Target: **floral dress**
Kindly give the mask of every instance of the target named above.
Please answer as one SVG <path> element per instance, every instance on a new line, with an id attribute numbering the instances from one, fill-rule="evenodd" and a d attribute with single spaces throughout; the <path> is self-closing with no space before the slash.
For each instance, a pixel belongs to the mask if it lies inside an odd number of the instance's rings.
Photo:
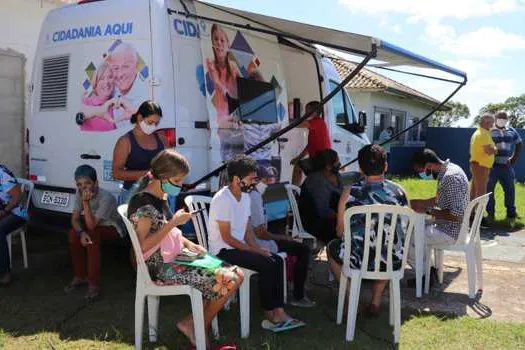
<path id="1" fill-rule="evenodd" d="M 237 278 L 236 267 L 223 262 L 219 268 L 214 269 L 210 269 L 179 264 L 175 262 L 164 262 L 159 248 L 150 256 L 145 261 L 152 279 L 158 284 L 163 285 L 188 285 L 201 291 L 204 298 L 210 300 L 220 298 L 233 288 Z M 129 204 L 128 211 L 128 216 L 136 228 L 138 221 L 142 218 L 147 218 L 151 219 L 150 235 L 160 230 L 172 215 L 168 207 L 167 202 L 158 198 L 147 192 L 141 192 L 132 197 Z"/>

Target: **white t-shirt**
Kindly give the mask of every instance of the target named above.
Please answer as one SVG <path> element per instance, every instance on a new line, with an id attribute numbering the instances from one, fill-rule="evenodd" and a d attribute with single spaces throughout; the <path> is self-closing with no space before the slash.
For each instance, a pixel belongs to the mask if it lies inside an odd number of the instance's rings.
<path id="1" fill-rule="evenodd" d="M 225 243 L 222 239 L 219 229 L 218 221 L 230 222 L 231 232 L 232 237 L 240 241 L 245 242 L 245 236 L 247 225 L 250 215 L 250 198 L 248 194 L 243 193 L 239 202 L 233 195 L 227 185 L 217 192 L 213 198 L 211 203 L 209 216 L 210 230 L 208 237 L 209 251 L 215 255 L 222 249 L 232 249 L 234 248 Z"/>
<path id="2" fill-rule="evenodd" d="M 249 193 L 251 204 L 251 214 L 250 223 L 253 229 L 262 225 L 267 226 L 267 222 L 266 215 L 264 207 L 264 202 L 261 194 L 255 189 Z M 278 246 L 274 240 L 267 240 L 259 239 L 255 234 L 255 239 L 259 246 L 264 248 L 268 250 L 273 253 L 278 253 Z"/>

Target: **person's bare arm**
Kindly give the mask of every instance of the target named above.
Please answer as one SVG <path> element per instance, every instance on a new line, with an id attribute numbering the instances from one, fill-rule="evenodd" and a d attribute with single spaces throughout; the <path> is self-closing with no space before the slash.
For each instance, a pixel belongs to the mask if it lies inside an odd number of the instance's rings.
<path id="1" fill-rule="evenodd" d="M 113 156 L 113 160 L 112 169 L 113 177 L 118 180 L 129 181 L 135 181 L 148 173 L 148 169 L 137 171 L 131 171 L 125 169 L 125 164 L 130 153 L 131 149 L 130 141 L 127 136 L 122 136 L 117 142 L 114 149 Z"/>
<path id="2" fill-rule="evenodd" d="M 233 237 L 231 233 L 231 226 L 229 221 L 217 221 L 221 237 L 225 243 L 232 247 L 236 249 L 248 251 L 261 254 L 261 250 L 256 248 Z"/>
<path id="3" fill-rule="evenodd" d="M 142 252 L 146 252 L 148 251 L 160 243 L 164 237 L 166 237 L 173 228 L 186 222 L 191 218 L 191 214 L 188 213 L 181 209 L 175 213 L 172 219 L 165 224 L 157 231 L 151 234 L 149 234 L 151 228 L 152 222 L 151 218 L 147 217 L 141 217 L 136 223 L 135 229 L 138 237 Z"/>
<path id="4" fill-rule="evenodd" d="M 462 220 L 462 216 L 458 216 L 453 214 L 449 209 L 444 209 L 434 208 L 430 211 L 430 215 L 434 217 L 439 220 L 454 221 L 460 221 Z"/>
<path id="5" fill-rule="evenodd" d="M 417 212 L 422 213 L 426 212 L 427 209 L 434 206 L 436 202 L 436 197 L 432 197 L 434 198 L 426 199 L 416 199 L 410 200 L 410 204 L 412 209 Z"/>
<path id="6" fill-rule="evenodd" d="M 81 193 L 82 199 L 82 206 L 84 214 L 84 219 L 86 224 L 86 228 L 89 232 L 90 231 L 94 230 L 98 224 L 101 218 L 97 218 L 92 211 L 90 206 L 89 203 L 92 198 L 93 198 L 93 194 L 90 192 L 85 192 Z"/>
<path id="7" fill-rule="evenodd" d="M 117 99 L 115 98 L 111 98 L 102 104 L 98 106 L 94 106 L 88 105 L 82 103 L 81 105 L 80 112 L 84 114 L 85 118 L 86 119 L 90 119 L 98 116 L 102 116 L 107 112 L 110 107 L 116 104 Z"/>
<path id="8" fill-rule="evenodd" d="M 307 147 L 305 147 L 301 153 L 297 156 L 292 159 L 290 163 L 292 165 L 294 165 L 302 159 L 308 154 Z"/>

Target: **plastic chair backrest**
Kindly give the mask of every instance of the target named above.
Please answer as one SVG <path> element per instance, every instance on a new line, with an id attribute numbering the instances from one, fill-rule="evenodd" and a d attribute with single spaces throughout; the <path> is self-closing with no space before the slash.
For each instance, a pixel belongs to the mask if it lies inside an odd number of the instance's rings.
<path id="1" fill-rule="evenodd" d="M 22 207 L 26 210 L 28 210 L 31 202 L 32 193 L 34 188 L 34 183 L 29 180 L 20 178 L 17 178 L 17 182 L 22 186 L 22 192 L 23 194 L 21 203 L 23 204 Z M 27 194 L 27 197 L 24 196 Z"/>
<path id="2" fill-rule="evenodd" d="M 152 280 L 145 262 L 141 247 L 135 230 L 133 225 L 127 216 L 128 208 L 128 204 L 123 204 L 118 207 L 118 211 L 124 222 L 131 240 L 135 255 L 138 270 L 147 284 L 153 284 Z"/>
<path id="3" fill-rule="evenodd" d="M 346 209 L 344 217 L 344 231 L 345 243 L 344 262 L 343 266 L 349 266 L 351 254 L 351 220 L 354 215 L 366 215 L 364 238 L 363 254 L 362 258 L 361 271 L 363 277 L 370 276 L 374 277 L 391 273 L 400 270 L 393 270 L 392 254 L 393 252 L 395 234 L 393 234 L 395 229 L 390 223 L 396 223 L 396 226 L 401 224 L 405 234 L 403 248 L 403 253 L 402 264 L 400 268 L 402 274 L 404 271 L 407 259 L 411 236 L 414 230 L 416 219 L 416 213 L 411 209 L 407 207 L 392 205 L 376 204 L 372 205 L 357 206 Z M 383 236 L 387 230 L 386 244 L 387 246 L 387 259 L 385 272 L 380 270 L 383 244 Z M 368 270 L 368 264 L 371 246 L 375 248 L 374 271 Z M 373 224 L 377 219 L 377 232 L 372 233 L 375 228 Z M 385 225 L 385 218 L 390 218 Z"/>
<path id="4" fill-rule="evenodd" d="M 490 196 L 490 192 L 484 195 L 474 199 L 475 200 L 470 201 L 466 209 L 462 220 L 460 232 L 456 241 L 455 245 L 471 245 L 475 244 L 479 237 L 481 222 Z M 474 217 L 471 223 L 470 219 L 472 215 L 472 212 L 474 212 Z"/>
<path id="5" fill-rule="evenodd" d="M 292 211 L 294 223 L 294 227 L 296 227 L 299 232 L 305 232 L 302 222 L 297 201 L 297 197 L 299 197 L 301 193 L 301 189 L 297 186 L 290 184 L 286 184 L 285 186 L 288 198 Z"/>
<path id="6" fill-rule="evenodd" d="M 184 202 L 191 212 L 203 209 L 191 217 L 197 236 L 198 241 L 200 245 L 207 249 L 208 249 L 209 218 L 208 211 L 209 207 L 211 204 L 212 198 L 207 196 L 195 195 L 191 195 L 184 198 Z"/>

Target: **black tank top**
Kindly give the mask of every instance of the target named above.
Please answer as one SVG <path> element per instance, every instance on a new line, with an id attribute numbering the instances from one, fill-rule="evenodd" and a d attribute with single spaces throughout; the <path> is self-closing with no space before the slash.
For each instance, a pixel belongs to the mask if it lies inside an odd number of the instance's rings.
<path id="1" fill-rule="evenodd" d="M 157 144 L 157 148 L 153 150 L 143 149 L 138 143 L 132 130 L 127 133 L 127 134 L 130 141 L 131 149 L 125 164 L 126 170 L 135 171 L 146 170 L 150 169 L 152 159 L 160 152 L 164 150 L 164 146 L 160 138 L 156 133 L 154 134 Z M 123 188 L 129 190 L 132 186 L 135 181 L 124 181 Z"/>

